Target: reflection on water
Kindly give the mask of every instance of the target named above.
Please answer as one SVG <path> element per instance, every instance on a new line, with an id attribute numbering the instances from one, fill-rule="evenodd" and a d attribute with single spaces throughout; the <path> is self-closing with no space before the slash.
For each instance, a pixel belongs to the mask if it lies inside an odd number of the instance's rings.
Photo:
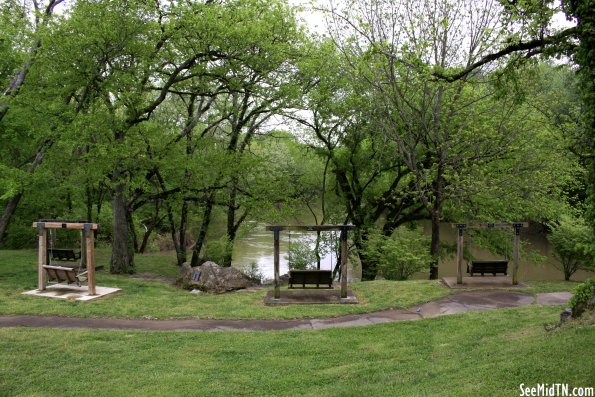
<path id="1" fill-rule="evenodd" d="M 234 245 L 233 256 L 233 266 L 238 267 L 252 263 L 257 263 L 260 270 L 266 278 L 273 278 L 274 272 L 273 243 L 273 232 L 265 230 L 265 225 L 259 224 L 244 237 L 238 239 Z M 528 243 L 528 248 L 546 257 L 544 263 L 537 264 L 521 260 L 519 274 L 521 280 L 563 280 L 563 273 L 554 266 L 556 259 L 549 254 L 549 245 L 547 239 L 541 235 L 532 234 L 524 228 L 521 235 L 522 239 Z M 308 232 L 282 232 L 280 236 L 280 275 L 288 272 L 288 247 L 291 241 L 308 239 L 314 248 L 316 233 Z M 456 276 L 456 262 L 454 258 L 447 258 L 441 262 L 439 270 L 441 277 L 448 276 Z M 456 238 L 456 230 L 451 228 L 450 224 L 442 224 L 441 229 L 441 239 L 449 243 L 454 243 Z M 324 256 L 321 261 L 321 269 L 333 269 L 338 259 L 333 254 Z M 499 259 L 487 251 L 471 247 L 471 251 L 476 258 L 489 259 Z M 581 281 L 593 276 L 591 272 L 579 271 L 572 276 L 572 280 Z M 358 279 L 361 275 L 361 269 L 349 267 L 350 279 Z M 420 279 L 427 278 L 427 273 L 418 273 L 413 277 Z M 429 223 L 424 223 L 424 229 L 429 235 L 430 227 Z"/>
<path id="2" fill-rule="evenodd" d="M 274 247 L 273 232 L 265 230 L 265 225 L 259 225 L 252 229 L 245 237 L 237 239 L 234 245 L 232 266 L 236 267 L 240 267 L 253 263 L 257 263 L 261 272 L 266 278 L 271 279 L 274 277 Z M 288 273 L 288 259 L 289 245 L 298 241 L 308 241 L 313 250 L 315 245 L 316 236 L 316 232 L 290 232 L 284 231 L 280 233 L 280 275 Z M 335 253 L 330 253 L 321 257 L 321 270 L 333 270 L 337 260 Z"/>

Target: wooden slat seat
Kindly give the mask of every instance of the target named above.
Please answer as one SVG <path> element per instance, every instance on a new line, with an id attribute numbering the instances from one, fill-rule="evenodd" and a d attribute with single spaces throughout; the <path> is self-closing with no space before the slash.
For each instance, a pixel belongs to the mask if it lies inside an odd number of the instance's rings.
<path id="1" fill-rule="evenodd" d="M 495 277 L 497 273 L 502 273 L 505 275 L 507 275 L 508 260 L 473 260 L 468 264 L 467 268 L 467 272 L 472 276 L 476 273 L 480 273 L 483 277 L 485 273 L 492 273 Z"/>
<path id="2" fill-rule="evenodd" d="M 316 288 L 320 288 L 321 284 L 325 288 L 333 288 L 332 285 L 333 280 L 332 271 L 328 270 L 289 270 L 289 288 L 294 288 L 294 285 L 300 285 L 301 283 L 302 288 L 306 288 L 306 285 L 316 285 Z"/>
<path id="3" fill-rule="evenodd" d="M 77 273 L 76 269 L 68 267 L 58 266 L 45 265 L 42 267 L 46 270 L 49 280 L 52 281 L 72 283 L 77 283 L 79 286 L 81 282 L 86 281 L 86 277 L 85 275 L 86 271 L 81 273 Z"/>
<path id="4" fill-rule="evenodd" d="M 75 261 L 81 258 L 81 252 L 77 250 L 71 249 L 63 249 L 55 248 L 49 250 L 51 259 L 64 261 L 68 261 L 70 260 Z"/>

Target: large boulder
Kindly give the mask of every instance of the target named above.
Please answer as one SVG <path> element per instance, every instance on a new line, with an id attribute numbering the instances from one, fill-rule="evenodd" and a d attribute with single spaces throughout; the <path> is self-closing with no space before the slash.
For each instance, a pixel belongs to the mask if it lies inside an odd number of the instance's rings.
<path id="1" fill-rule="evenodd" d="M 191 290 L 198 289 L 206 292 L 219 294 L 235 290 L 244 289 L 252 286 L 253 282 L 246 276 L 238 270 L 232 267 L 222 267 L 213 262 L 208 261 L 197 267 L 191 267 L 189 263 L 184 263 L 181 268 L 180 275 L 176 283 L 183 288 Z"/>

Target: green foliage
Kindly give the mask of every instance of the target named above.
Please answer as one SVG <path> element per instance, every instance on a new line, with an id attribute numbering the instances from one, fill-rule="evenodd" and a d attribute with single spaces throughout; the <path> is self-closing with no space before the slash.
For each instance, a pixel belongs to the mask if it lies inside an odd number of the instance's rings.
<path id="1" fill-rule="evenodd" d="M 563 271 L 565 280 L 569 280 L 572 275 L 579 269 L 592 271 L 595 270 L 595 260 L 591 251 L 592 243 L 592 234 L 590 228 L 581 217 L 574 217 L 567 215 L 563 215 L 558 221 L 550 223 L 551 232 L 548 239 L 561 265 L 559 269 Z"/>
<path id="2" fill-rule="evenodd" d="M 378 274 L 383 277 L 390 280 L 405 280 L 417 272 L 427 269 L 429 264 L 432 259 L 428 249 L 430 242 L 428 237 L 423 234 L 423 229 L 418 227 L 398 227 L 390 237 L 385 236 L 377 230 L 369 234 L 364 251 L 365 255 L 375 263 L 378 269 Z"/>
<path id="3" fill-rule="evenodd" d="M 258 263 L 254 262 L 249 263 L 251 264 L 246 264 L 242 266 L 239 267 L 239 270 L 245 275 L 252 280 L 258 283 L 258 284 L 262 283 L 265 277 L 264 275 L 260 270 Z"/>
<path id="4" fill-rule="evenodd" d="M 295 239 L 290 242 L 288 255 L 285 257 L 288 261 L 288 265 L 289 269 L 296 269 L 301 270 L 313 268 L 315 267 L 317 259 L 314 250 L 312 249 L 310 241 L 306 239 L 304 240 Z"/>
<path id="5" fill-rule="evenodd" d="M 595 277 L 588 280 L 576 287 L 573 291 L 573 296 L 570 301 L 570 303 L 572 310 L 572 316 L 577 317 L 581 316 L 586 310 L 595 310 Z"/>
<path id="6" fill-rule="evenodd" d="M 222 266 L 226 257 L 227 257 L 231 254 L 233 247 L 233 243 L 225 236 L 221 236 L 220 238 L 208 240 L 204 248 L 204 260 L 212 261 Z"/>

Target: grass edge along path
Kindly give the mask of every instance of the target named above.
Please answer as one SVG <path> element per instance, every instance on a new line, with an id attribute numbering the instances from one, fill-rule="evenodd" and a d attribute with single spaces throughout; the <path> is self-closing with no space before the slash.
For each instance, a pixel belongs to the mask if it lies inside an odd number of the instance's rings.
<path id="1" fill-rule="evenodd" d="M 361 326 L 391 322 L 417 320 L 474 311 L 480 311 L 525 306 L 533 304 L 550 305 L 566 304 L 572 295 L 567 292 L 538 294 L 537 298 L 519 291 L 471 291 L 469 292 L 458 292 L 447 297 L 408 309 L 391 309 L 377 312 L 316 319 L 269 320 L 220 320 L 196 319 L 160 320 L 97 318 L 36 316 L 0 316 L 0 327 L 10 327 L 14 326 L 33 327 L 107 329 L 120 329 L 154 331 L 266 331 L 320 329 Z"/>
<path id="2" fill-rule="evenodd" d="M 551 332 L 544 331 L 544 325 L 557 322 L 560 306 L 531 306 L 519 308 L 467 313 L 437 318 L 353 328 L 341 328 L 318 331 L 282 331 L 270 333 L 241 332 L 207 333 L 32 329 L 0 328 L 0 394 L 15 396 L 75 396 L 150 395 L 154 396 L 217 395 L 352 396 L 359 395 L 382 396 L 518 396 L 520 383 L 527 386 L 556 382 L 583 387 L 594 386 L 593 369 L 595 362 L 595 327 L 591 324 L 569 324 Z"/>

